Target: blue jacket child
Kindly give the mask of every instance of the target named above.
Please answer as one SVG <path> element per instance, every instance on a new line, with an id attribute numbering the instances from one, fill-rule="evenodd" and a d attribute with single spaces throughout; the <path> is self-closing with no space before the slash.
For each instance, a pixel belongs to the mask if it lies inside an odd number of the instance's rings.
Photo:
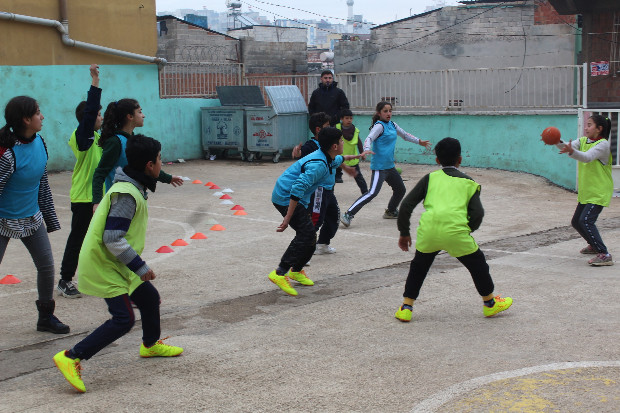
<path id="1" fill-rule="evenodd" d="M 276 209 L 280 212 L 284 219 L 276 231 L 283 232 L 289 225 L 295 230 L 296 234 L 283 255 L 277 268 L 268 275 L 269 279 L 288 294 L 294 296 L 298 294 L 296 290 L 290 286 L 287 278 L 291 278 L 303 285 L 311 286 L 315 283 L 308 278 L 303 270 L 304 265 L 308 262 L 314 253 L 316 241 L 316 234 L 308 208 L 311 196 L 320 184 L 324 182 L 330 174 L 335 174 L 335 170 L 345 160 L 355 159 L 361 155 L 342 156 L 343 144 L 341 131 L 335 128 L 330 127 L 320 130 L 318 138 L 320 149 L 305 156 L 289 167 L 277 180 L 272 195 L 272 201 Z"/>

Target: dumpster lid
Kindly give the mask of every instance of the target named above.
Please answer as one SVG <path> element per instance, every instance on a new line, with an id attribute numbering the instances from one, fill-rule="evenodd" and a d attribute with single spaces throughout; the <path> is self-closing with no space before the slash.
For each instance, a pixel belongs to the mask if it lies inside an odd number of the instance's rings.
<path id="1" fill-rule="evenodd" d="M 298 87 L 294 85 L 284 85 L 282 86 L 265 86 L 265 90 L 276 114 L 291 113 L 308 113 L 307 105 Z"/>
<path id="2" fill-rule="evenodd" d="M 216 89 L 218 97 L 222 106 L 240 105 L 249 106 L 265 106 L 265 102 L 259 87 L 257 86 L 217 86 Z"/>

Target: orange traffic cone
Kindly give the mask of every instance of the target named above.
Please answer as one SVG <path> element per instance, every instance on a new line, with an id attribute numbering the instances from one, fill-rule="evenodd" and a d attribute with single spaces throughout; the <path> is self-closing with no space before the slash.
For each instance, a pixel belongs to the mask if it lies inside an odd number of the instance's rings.
<path id="1" fill-rule="evenodd" d="M 172 246 L 185 246 L 190 245 L 187 242 L 182 239 L 178 239 L 171 243 Z"/>
<path id="2" fill-rule="evenodd" d="M 197 179 L 192 182 L 194 184 L 202 184 L 202 181 L 201 181 Z"/>
<path id="3" fill-rule="evenodd" d="M 212 186 L 216 184 L 214 183 L 210 181 L 206 183 L 205 186 Z"/>
<path id="4" fill-rule="evenodd" d="M 9 274 L 10 275 L 7 275 L 1 279 L 0 280 L 0 284 L 16 284 L 21 282 L 22 281 L 13 275 Z"/>
<path id="5" fill-rule="evenodd" d="M 202 233 L 199 232 L 190 237 L 192 239 L 207 239 L 207 236 L 206 236 Z"/>
<path id="6" fill-rule="evenodd" d="M 174 252 L 174 250 L 167 246 L 163 246 L 156 250 L 157 253 L 170 253 Z"/>
<path id="7" fill-rule="evenodd" d="M 242 210 L 238 210 L 232 215 L 248 215 L 248 213 L 246 211 Z"/>
<path id="8" fill-rule="evenodd" d="M 221 231 L 226 230 L 224 229 L 226 228 L 219 224 L 218 224 L 211 226 L 210 230 L 215 231 Z"/>

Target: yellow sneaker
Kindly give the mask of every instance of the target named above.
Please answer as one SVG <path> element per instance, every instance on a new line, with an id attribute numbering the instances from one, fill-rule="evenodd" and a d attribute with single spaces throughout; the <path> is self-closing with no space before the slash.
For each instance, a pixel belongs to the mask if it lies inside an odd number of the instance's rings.
<path id="1" fill-rule="evenodd" d="M 404 309 L 401 305 L 395 313 L 395 318 L 403 322 L 407 322 L 411 321 L 412 317 L 412 311 L 408 309 Z"/>
<path id="2" fill-rule="evenodd" d="M 288 274 L 288 277 L 296 281 L 305 286 L 312 286 L 315 284 L 314 283 L 311 279 L 307 278 L 307 274 L 306 276 L 304 269 L 299 272 L 293 272 L 291 269 Z"/>
<path id="3" fill-rule="evenodd" d="M 485 305 L 483 305 L 483 312 L 485 317 L 490 317 L 495 315 L 498 313 L 508 309 L 512 305 L 513 301 L 512 298 L 508 297 L 503 298 L 499 296 L 494 297 L 495 303 L 493 307 L 488 307 Z"/>
<path id="4" fill-rule="evenodd" d="M 163 343 L 168 337 L 160 340 L 150 347 L 145 347 L 143 342 L 140 347 L 140 357 L 146 358 L 151 357 L 173 357 L 178 356 L 184 352 L 183 348 L 179 347 L 173 346 Z"/>
<path id="5" fill-rule="evenodd" d="M 81 372 L 82 368 L 80 363 L 80 359 L 72 359 L 66 356 L 66 351 L 64 350 L 55 355 L 53 359 L 56 366 L 60 371 L 68 382 L 77 390 L 82 393 L 86 391 L 84 383 L 81 378 Z"/>
<path id="6" fill-rule="evenodd" d="M 292 296 L 297 296 L 298 294 L 296 290 L 290 285 L 288 280 L 288 276 L 281 276 L 277 274 L 275 270 L 268 275 L 269 280 L 271 281 L 284 291 L 286 293 Z"/>

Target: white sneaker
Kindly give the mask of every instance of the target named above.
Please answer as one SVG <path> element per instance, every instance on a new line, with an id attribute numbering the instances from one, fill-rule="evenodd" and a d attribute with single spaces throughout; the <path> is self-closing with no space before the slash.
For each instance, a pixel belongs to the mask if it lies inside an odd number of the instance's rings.
<path id="1" fill-rule="evenodd" d="M 326 244 L 316 244 L 316 248 L 314 254 L 315 255 L 332 254 L 336 253 L 336 249 Z"/>

